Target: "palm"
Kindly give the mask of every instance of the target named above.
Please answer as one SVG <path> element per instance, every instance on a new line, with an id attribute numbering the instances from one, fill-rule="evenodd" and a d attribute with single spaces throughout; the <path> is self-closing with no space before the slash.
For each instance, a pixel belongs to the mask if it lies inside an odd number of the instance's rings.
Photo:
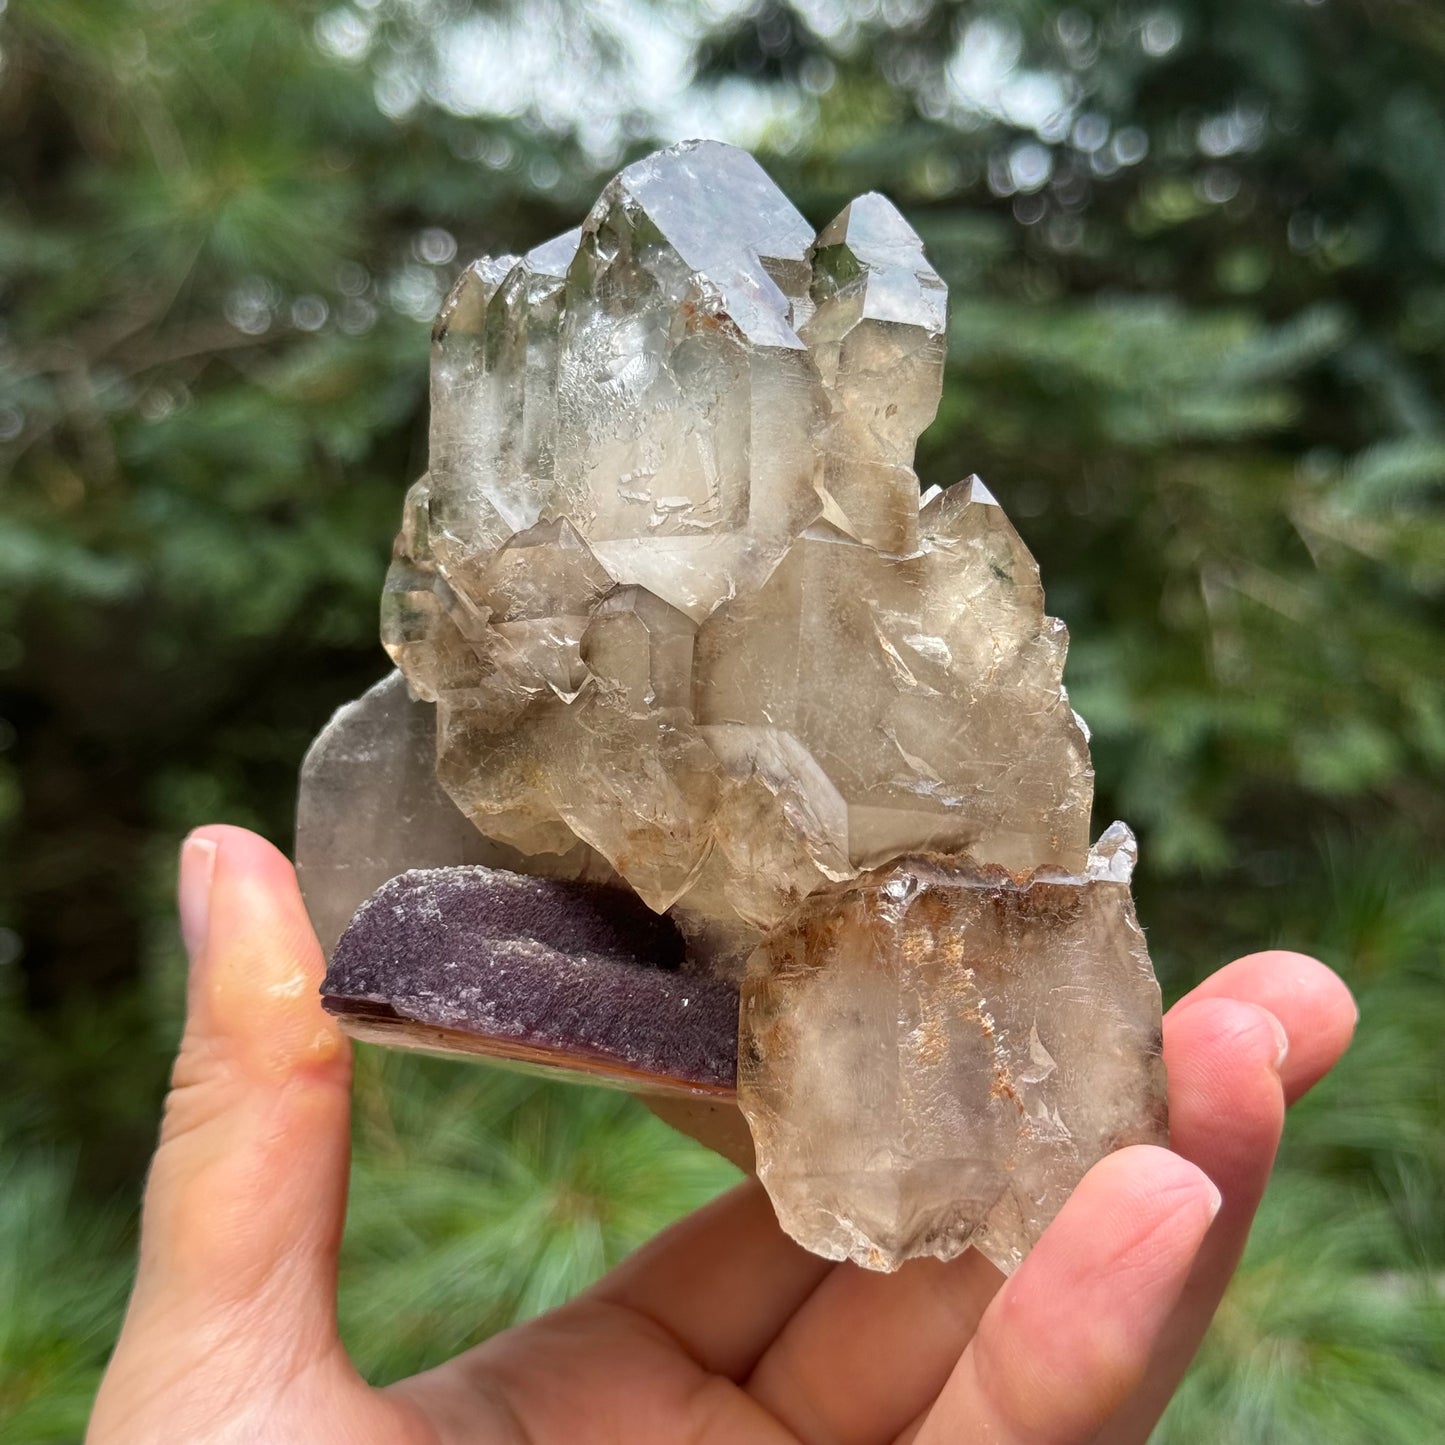
<path id="1" fill-rule="evenodd" d="M 665 1233 L 576 1301 L 387 1390 L 369 1388 L 350 1366 L 335 1330 L 335 1271 L 348 1170 L 349 1053 L 315 1001 L 321 960 L 286 860 L 252 834 L 212 828 L 203 929 L 182 899 L 194 956 L 189 1022 L 148 1191 L 140 1273 L 125 1329 L 92 1418 L 91 1443 L 335 1440 L 364 1445 L 679 1445 L 881 1445 L 885 1442 L 1135 1442 L 1144 1440 L 1190 1360 L 1236 1263 L 1272 1164 L 1286 1104 L 1319 1080 L 1346 1046 L 1355 1020 L 1350 995 L 1326 968 L 1296 953 L 1257 954 L 1227 966 L 1172 1009 L 1165 1022 L 1173 1150 L 1128 1148 L 1096 1165 L 1010 1281 L 972 1252 L 950 1263 L 916 1261 L 890 1277 L 816 1259 L 784 1238 L 756 1181 L 749 1181 Z"/>
<path id="2" fill-rule="evenodd" d="M 509 1415 L 521 1421 L 534 1442 L 632 1441 L 639 1445 L 733 1441 L 892 1440 L 937 1395 L 1002 1277 L 977 1255 L 947 1266 L 921 1262 L 894 1276 L 873 1275 L 811 1257 L 780 1234 L 761 1189 L 750 1181 L 675 1228 L 574 1303 L 505 1334 L 392 1391 L 417 1406 L 443 1442 L 505 1439 Z M 862 1389 L 855 1376 L 866 1355 L 895 1354 L 902 1345 L 910 1351 L 906 1371 L 895 1367 Z M 471 1398 L 457 1430 L 452 1422 L 456 1401 Z"/>

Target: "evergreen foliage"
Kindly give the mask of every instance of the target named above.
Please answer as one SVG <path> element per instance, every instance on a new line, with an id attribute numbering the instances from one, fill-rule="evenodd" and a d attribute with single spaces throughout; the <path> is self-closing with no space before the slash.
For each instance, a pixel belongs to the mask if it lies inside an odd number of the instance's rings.
<path id="1" fill-rule="evenodd" d="M 0 13 L 0 1279 L 0 1434 L 21 1441 L 76 1440 L 124 1298 L 134 1207 L 178 1020 L 181 967 L 169 903 L 175 842 L 194 823 L 223 818 L 287 840 L 299 755 L 331 709 L 381 674 L 374 608 L 403 489 L 424 461 L 426 324 L 459 265 L 478 252 L 518 249 L 572 225 L 606 173 L 659 140 L 700 129 L 746 140 L 818 223 L 860 189 L 886 189 L 914 219 L 953 291 L 951 378 L 919 459 L 925 483 L 981 472 L 1040 559 L 1051 606 L 1073 629 L 1069 687 L 1094 730 L 1100 825 L 1122 815 L 1142 834 L 1141 910 L 1172 993 L 1233 953 L 1279 941 L 1319 952 L 1362 997 L 1362 1035 L 1337 1076 L 1301 1108 L 1242 1276 L 1160 1439 L 1413 1443 L 1445 1415 L 1444 875 L 1445 671 L 1445 18 L 1429 0 L 863 0 L 523 5 L 502 0 L 16 0 Z M 556 1301 L 733 1176 L 622 1099 L 362 1050 L 342 1319 L 363 1370 L 388 1379 Z"/>

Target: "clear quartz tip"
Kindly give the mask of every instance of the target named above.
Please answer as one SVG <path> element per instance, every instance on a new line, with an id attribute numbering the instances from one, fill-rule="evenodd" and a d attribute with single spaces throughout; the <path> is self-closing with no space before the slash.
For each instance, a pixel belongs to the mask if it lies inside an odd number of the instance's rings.
<path id="1" fill-rule="evenodd" d="M 1090 850 L 1085 875 L 1091 880 L 1129 884 L 1138 858 L 1138 845 L 1134 834 L 1127 824 L 1116 820 L 1104 832 Z"/>

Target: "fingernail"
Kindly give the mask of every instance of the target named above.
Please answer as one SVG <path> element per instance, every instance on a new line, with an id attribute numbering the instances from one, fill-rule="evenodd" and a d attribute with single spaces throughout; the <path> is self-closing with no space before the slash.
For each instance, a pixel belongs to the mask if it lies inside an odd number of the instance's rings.
<path id="1" fill-rule="evenodd" d="M 217 843 L 211 839 L 191 835 L 183 843 L 180 856 L 178 897 L 181 932 L 187 954 L 193 965 L 198 959 L 206 944 L 211 888 L 217 852 Z"/>
<path id="2" fill-rule="evenodd" d="M 1288 1056 L 1289 1050 L 1289 1038 L 1282 1024 L 1276 1016 L 1266 1010 L 1274 1032 L 1277 1044 L 1277 1050 L 1274 1067 L 1277 1073 L 1281 1070 Z"/>
<path id="3" fill-rule="evenodd" d="M 1209 1221 L 1212 1223 L 1219 1213 L 1222 1206 L 1222 1193 L 1212 1180 L 1207 1180 L 1210 1192 Z"/>

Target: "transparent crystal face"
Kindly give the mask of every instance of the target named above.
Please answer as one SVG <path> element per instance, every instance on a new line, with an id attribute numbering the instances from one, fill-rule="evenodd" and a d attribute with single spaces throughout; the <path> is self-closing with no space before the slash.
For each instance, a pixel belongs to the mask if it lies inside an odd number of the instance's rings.
<path id="1" fill-rule="evenodd" d="M 337 715 L 307 758 L 298 842 L 308 900 L 331 936 L 372 887 L 411 867 L 464 862 L 625 884 L 683 930 L 690 968 L 741 982 L 740 1091 L 763 1177 L 786 1228 L 811 1249 L 877 1267 L 975 1246 L 1011 1269 L 1095 1157 L 1126 1142 L 1163 1139 L 1158 993 L 1128 895 L 1136 847 L 1122 824 L 1089 849 L 1092 776 L 1086 732 L 1062 685 L 1067 630 L 1046 614 L 1037 566 L 997 502 L 977 477 L 920 496 L 913 449 L 940 402 L 947 292 L 912 228 L 883 196 L 862 195 L 816 234 L 749 155 L 716 142 L 687 142 L 629 166 L 606 187 L 581 227 L 526 254 L 475 261 L 458 281 L 434 328 L 430 470 L 408 493 L 382 600 L 382 640 L 401 673 Z"/>

